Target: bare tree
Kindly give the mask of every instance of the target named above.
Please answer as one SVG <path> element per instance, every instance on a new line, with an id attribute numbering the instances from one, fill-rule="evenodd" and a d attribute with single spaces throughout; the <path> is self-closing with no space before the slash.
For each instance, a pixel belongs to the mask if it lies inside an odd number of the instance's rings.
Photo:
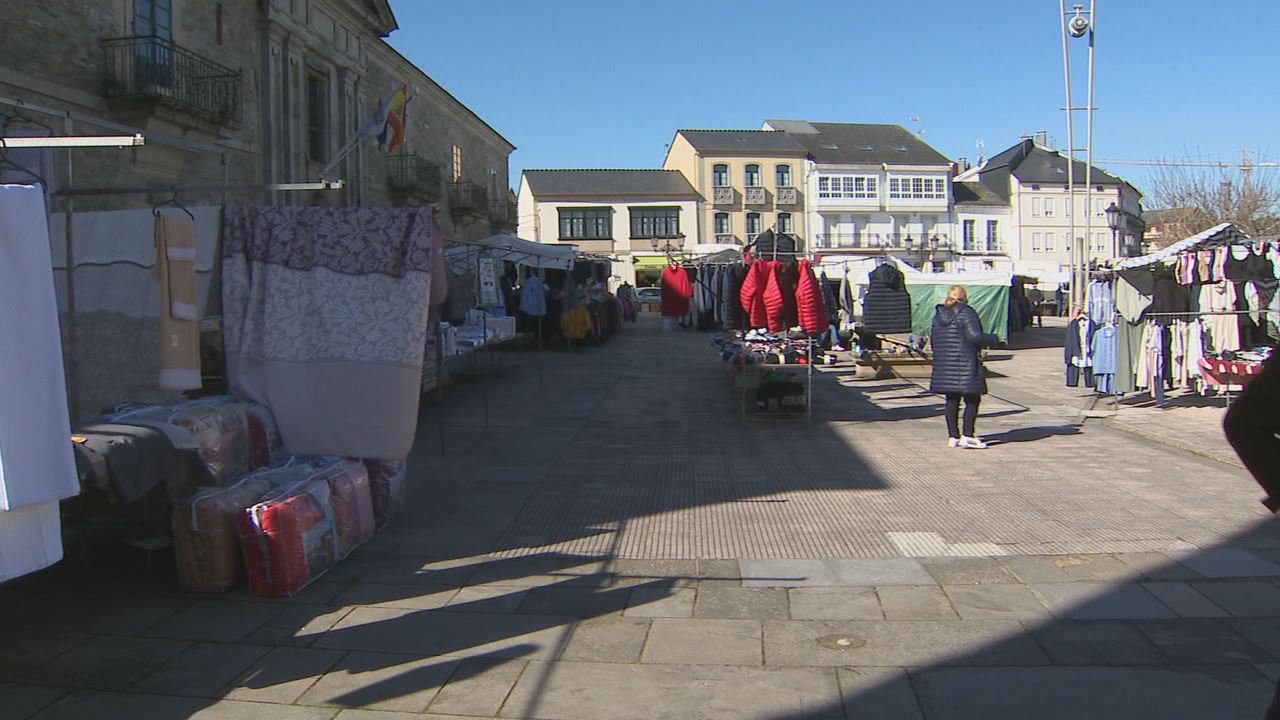
<path id="1" fill-rule="evenodd" d="M 1232 222 L 1252 237 L 1280 234 L 1280 173 L 1274 165 L 1261 166 L 1249 164 L 1247 156 L 1244 165 L 1178 163 L 1173 161 L 1158 166 L 1150 181 L 1151 209 L 1163 209 L 1166 220 L 1188 236 L 1225 222 Z"/>

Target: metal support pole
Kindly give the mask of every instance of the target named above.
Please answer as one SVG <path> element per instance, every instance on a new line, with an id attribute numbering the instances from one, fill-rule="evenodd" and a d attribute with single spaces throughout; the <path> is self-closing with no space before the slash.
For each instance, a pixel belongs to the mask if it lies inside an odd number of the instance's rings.
<path id="1" fill-rule="evenodd" d="M 70 416 L 73 422 L 79 422 L 80 415 L 78 343 L 77 337 L 78 331 L 75 282 L 74 223 L 74 198 L 67 197 L 65 225 L 65 265 L 67 301 L 67 384 Z M 66 186 L 71 189 L 74 177 L 73 157 L 70 150 L 66 150 Z M 64 130 L 67 135 L 73 134 L 73 121 L 69 115 L 64 117 Z"/>

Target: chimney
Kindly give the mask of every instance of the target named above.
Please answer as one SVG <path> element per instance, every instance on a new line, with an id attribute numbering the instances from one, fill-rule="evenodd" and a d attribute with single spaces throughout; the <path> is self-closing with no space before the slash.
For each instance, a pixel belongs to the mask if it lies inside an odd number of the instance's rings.
<path id="1" fill-rule="evenodd" d="M 1048 140 L 1047 131 L 1042 131 L 1035 132 L 1035 142 L 1039 145 L 1043 147 L 1048 147 Z"/>

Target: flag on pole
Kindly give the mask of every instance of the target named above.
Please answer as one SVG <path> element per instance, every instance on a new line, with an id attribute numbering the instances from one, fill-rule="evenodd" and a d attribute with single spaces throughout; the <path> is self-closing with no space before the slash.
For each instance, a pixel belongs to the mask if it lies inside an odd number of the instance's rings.
<path id="1" fill-rule="evenodd" d="M 392 152 L 405 143 L 406 107 L 410 98 L 407 95 L 407 85 L 402 85 L 388 100 L 384 118 L 384 125 L 379 138 L 379 146 L 387 152 Z"/>

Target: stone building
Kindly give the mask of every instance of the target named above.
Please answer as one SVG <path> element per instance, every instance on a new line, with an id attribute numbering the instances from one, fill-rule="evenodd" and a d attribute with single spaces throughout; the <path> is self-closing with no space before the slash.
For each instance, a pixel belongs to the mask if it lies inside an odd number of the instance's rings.
<path id="1" fill-rule="evenodd" d="M 317 181 L 345 144 L 395 89 L 406 84 L 410 96 L 404 145 L 388 156 L 367 138 L 325 174 L 344 183 L 342 189 L 300 193 L 247 190 L 181 194 L 181 202 L 192 206 L 231 203 L 377 206 L 437 203 L 446 210 L 445 235 L 465 240 L 515 230 L 515 202 L 508 188 L 508 157 L 514 146 L 389 45 L 384 39 L 399 26 L 386 0 L 49 0 L 11 5 L 0 31 L 8 56 L 0 74 L 0 114 L 21 116 L 49 126 L 55 134 L 108 134 L 141 131 L 147 145 L 132 150 L 84 149 L 54 151 L 55 188 L 144 188 L 248 186 Z M 166 193 L 101 196 L 76 199 L 76 211 L 149 206 Z M 26 127 L 40 133 L 37 123 L 13 122 L 7 133 Z"/>

